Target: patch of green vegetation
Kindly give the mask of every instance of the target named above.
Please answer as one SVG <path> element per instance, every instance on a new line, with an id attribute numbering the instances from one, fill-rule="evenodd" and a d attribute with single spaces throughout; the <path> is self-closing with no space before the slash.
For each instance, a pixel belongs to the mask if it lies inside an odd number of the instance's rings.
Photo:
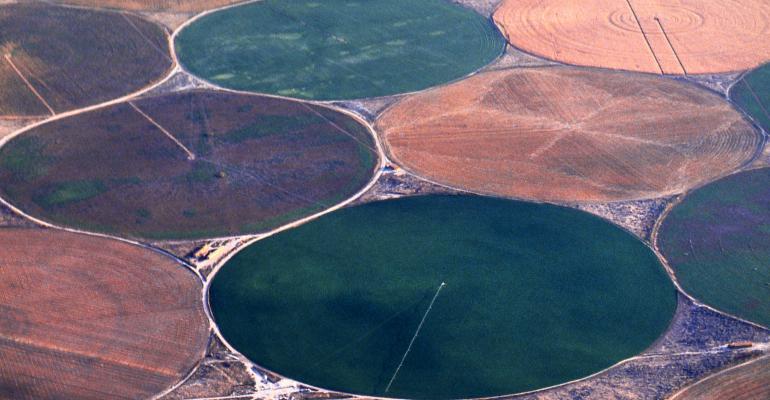
<path id="1" fill-rule="evenodd" d="M 28 182 L 44 176 L 47 172 L 51 159 L 44 155 L 45 147 L 41 140 L 33 136 L 26 135 L 22 135 L 7 143 L 0 151 L 0 168 L 7 169 L 18 179 L 22 181 Z"/>
<path id="2" fill-rule="evenodd" d="M 770 168 L 742 173 L 728 177 L 692 192 L 678 205 L 674 208 L 663 223 L 659 236 L 659 247 L 674 269 L 681 285 L 689 294 L 714 307 L 745 319 L 770 327 L 770 242 Z"/>
<path id="3" fill-rule="evenodd" d="M 104 193 L 107 189 L 103 182 L 98 180 L 77 180 L 73 181 L 62 182 L 45 188 L 36 196 L 34 196 L 34 200 L 41 208 L 48 209 L 67 204 L 86 200 Z"/>
<path id="4" fill-rule="evenodd" d="M 730 92 L 730 96 L 732 100 L 746 111 L 766 131 L 770 133 L 770 64 L 767 64 L 751 72 L 734 85 Z"/>
<path id="5" fill-rule="evenodd" d="M 226 339 L 249 358 L 278 373 L 325 388 L 363 394 L 401 398 L 460 398 L 498 395 L 544 387 L 583 377 L 643 351 L 665 330 L 676 307 L 675 289 L 654 254 L 633 236 L 603 220 L 572 209 L 471 196 L 428 196 L 373 203 L 336 211 L 300 227 L 266 238 L 237 254 L 213 279 L 210 300 L 215 318 Z M 441 282 L 445 283 L 389 392 L 384 391 Z"/>
<path id="6" fill-rule="evenodd" d="M 242 128 L 230 132 L 218 138 L 229 143 L 240 143 L 246 141 L 265 137 L 273 135 L 287 135 L 299 130 L 306 128 L 311 124 L 324 122 L 321 118 L 313 114 L 305 114 L 301 115 L 288 116 L 278 115 L 261 115 L 255 118 L 254 122 Z"/>
<path id="7" fill-rule="evenodd" d="M 175 45 L 181 62 L 193 73 L 230 88 L 310 99 L 349 99 L 388 95 L 419 90 L 462 77 L 482 67 L 501 54 L 505 42 L 491 21 L 472 11 L 443 0 L 325 0 L 310 6 L 306 0 L 266 0 L 220 11 L 204 17 L 187 27 L 177 36 Z"/>
<path id="8" fill-rule="evenodd" d="M 193 167 L 184 177 L 187 182 L 191 184 L 209 184 L 217 180 L 217 177 L 220 171 L 213 164 L 203 161 L 195 160 L 193 166 Z"/>

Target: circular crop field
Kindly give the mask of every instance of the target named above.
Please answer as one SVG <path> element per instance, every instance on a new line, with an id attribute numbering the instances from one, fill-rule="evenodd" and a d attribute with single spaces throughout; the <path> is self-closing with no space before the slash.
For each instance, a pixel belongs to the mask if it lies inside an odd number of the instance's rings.
<path id="1" fill-rule="evenodd" d="M 712 0 L 692 1 L 670 0 L 589 0 L 578 2 L 558 0 L 506 0 L 494 15 L 494 19 L 511 44 L 521 49 L 544 57 L 571 64 L 670 74 L 700 74 L 729 72 L 750 69 L 770 59 L 770 3 L 764 0 Z"/>
<path id="2" fill-rule="evenodd" d="M 233 257 L 213 279 L 209 301 L 220 330 L 231 344 L 253 361 L 280 374 L 326 388 L 369 395 L 405 398 L 459 398 L 497 395 L 545 387 L 585 376 L 644 350 L 664 331 L 675 309 L 675 289 L 653 253 L 631 235 L 595 217 L 567 208 L 471 196 L 429 196 L 373 203 L 335 212 L 302 226 L 259 241 Z"/>
<path id="3" fill-rule="evenodd" d="M 440 183 L 480 193 L 527 199 L 553 201 L 610 201 L 651 198 L 675 194 L 730 172 L 752 159 L 761 143 L 761 137 L 747 120 L 720 97 L 691 85 L 648 75 L 563 67 L 545 67 L 480 73 L 462 81 L 406 98 L 385 111 L 376 123 L 376 129 L 384 138 L 392 158 L 411 171 Z"/>
<path id="4" fill-rule="evenodd" d="M 160 27 L 135 16 L 121 13 L 76 9 L 36 3 L 0 5 L 0 88 L 0 117 L 11 115 L 43 115 L 63 112 L 116 98 L 140 89 L 158 79 L 172 66 L 167 37 Z"/>
<path id="5" fill-rule="evenodd" d="M 730 98 L 750 115 L 766 132 L 770 132 L 770 64 L 767 64 L 747 74 L 730 89 Z"/>
<path id="6" fill-rule="evenodd" d="M 692 192 L 672 210 L 661 226 L 658 241 L 659 247 L 674 269 L 679 282 L 686 291 L 698 299 L 719 309 L 765 326 L 770 326 L 770 269 L 767 262 L 770 257 L 770 169 L 761 169 L 733 175 Z"/>
<path id="7" fill-rule="evenodd" d="M 201 284 L 192 272 L 170 258 L 140 247 L 113 240 L 51 230 L 0 228 L 0 366 L 0 399 L 126 399 L 149 398 L 168 388 L 186 376 L 202 356 L 209 338 L 209 322 L 204 312 L 201 297 Z"/>
<path id="8" fill-rule="evenodd" d="M 349 99 L 388 95 L 418 90 L 459 78 L 483 66 L 501 54 L 505 43 L 491 22 L 470 10 L 443 0 L 399 0 L 377 1 L 347 0 L 264 0 L 213 13 L 194 22 L 178 35 L 175 43 L 180 62 L 191 72 L 224 87 L 309 99 Z"/>
<path id="9" fill-rule="evenodd" d="M 191 91 L 141 99 L 104 108 L 39 126 L 14 138 L 0 150 L 0 183 L 4 197 L 29 214 L 59 224 L 89 230 L 143 238 L 170 239 L 210 237 L 262 232 L 320 211 L 346 199 L 364 187 L 371 178 L 378 161 L 374 140 L 367 128 L 351 117 L 324 107 L 259 96 L 203 91 Z"/>

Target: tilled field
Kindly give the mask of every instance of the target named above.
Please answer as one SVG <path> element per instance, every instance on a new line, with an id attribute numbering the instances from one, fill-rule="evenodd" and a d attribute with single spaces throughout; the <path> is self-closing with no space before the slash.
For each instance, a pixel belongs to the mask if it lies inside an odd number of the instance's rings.
<path id="1" fill-rule="evenodd" d="M 166 36 L 160 27 L 137 17 L 111 12 L 80 10 L 37 3 L 0 5 L 0 54 L 0 83 L 4 84 L 0 96 L 0 115 L 42 115 L 62 112 L 113 99 L 137 90 L 162 76 L 172 65 Z"/>
<path id="2" fill-rule="evenodd" d="M 405 99 L 387 110 L 376 123 L 376 128 L 383 137 L 393 158 L 414 172 L 441 183 L 481 193 L 536 200 L 563 201 L 605 201 L 652 198 L 675 194 L 730 172 L 752 158 L 762 140 L 754 128 L 721 98 L 690 85 L 646 75 L 562 67 L 548 67 L 483 73 L 451 85 L 431 90 Z"/>
<path id="3" fill-rule="evenodd" d="M 0 184 L 6 197 L 26 212 L 56 223 L 92 230 L 146 238 L 197 238 L 261 232 L 328 208 L 357 192 L 370 180 L 378 158 L 373 138 L 366 127 L 347 115 L 323 107 L 265 97 L 204 91 L 193 91 L 143 99 L 117 105 L 46 124 L 16 137 L 0 150 Z"/>
<path id="4" fill-rule="evenodd" d="M 171 386 L 188 373 L 202 355 L 209 337 L 209 327 L 200 296 L 201 284 L 191 272 L 170 258 L 146 249 L 113 240 L 56 231 L 0 228 L 0 382 L 0 399 L 132 399 L 149 397 Z"/>
<path id="5" fill-rule="evenodd" d="M 770 355 L 715 375 L 707 378 L 689 387 L 671 398 L 671 400 L 710 400 L 719 399 L 742 400 L 755 400 L 770 399 Z"/>
<path id="6" fill-rule="evenodd" d="M 756 66 L 770 58 L 770 42 L 767 38 L 770 4 L 763 0 L 713 0 L 693 1 L 671 0 L 587 0 L 576 2 L 557 0 L 506 0 L 493 16 L 495 20 L 512 45 L 520 49 L 548 58 L 571 64 L 670 74 L 703 74 L 745 70 Z"/>

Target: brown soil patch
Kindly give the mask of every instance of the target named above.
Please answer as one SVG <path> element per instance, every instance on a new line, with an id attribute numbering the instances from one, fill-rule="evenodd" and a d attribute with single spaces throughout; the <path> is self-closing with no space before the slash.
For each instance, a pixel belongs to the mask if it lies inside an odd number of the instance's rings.
<path id="1" fill-rule="evenodd" d="M 154 11 L 193 12 L 199 12 L 237 3 L 243 2 L 246 0 L 58 0 L 59 3 L 98 8 L 107 8 L 138 11 Z"/>
<path id="2" fill-rule="evenodd" d="M 751 400 L 770 399 L 770 355 L 721 373 L 716 374 L 701 381 L 689 387 L 671 398 L 671 400 L 712 400 L 716 399 Z"/>
<path id="3" fill-rule="evenodd" d="M 717 96 L 688 84 L 641 74 L 590 70 L 568 67 L 547 67 L 486 72 L 448 86 L 435 89 L 406 98 L 386 111 L 376 123 L 376 129 L 383 135 L 391 157 L 410 170 L 437 182 L 481 193 L 547 201 L 609 201 L 654 198 L 678 193 L 734 170 L 752 158 L 761 140 L 751 125 L 727 103 Z"/>
<path id="4" fill-rule="evenodd" d="M 185 376 L 202 356 L 207 343 L 209 330 L 200 295 L 202 287 L 192 273 L 171 259 L 146 249 L 113 240 L 58 231 L 25 229 L 1 229 L 0 234 L 0 363 L 0 399 L 132 399 L 149 397 L 171 386 Z"/>
<path id="5" fill-rule="evenodd" d="M 508 0 L 494 13 L 494 19 L 511 43 L 522 50 L 570 64 L 594 66 L 657 73 L 682 74 L 682 69 L 672 49 L 676 51 L 688 74 L 718 73 L 750 69 L 770 58 L 770 3 L 763 0 L 706 0 L 702 1 L 680 0 L 587 0 L 576 2 L 557 0 Z M 661 25 L 671 43 L 667 41 Z"/>

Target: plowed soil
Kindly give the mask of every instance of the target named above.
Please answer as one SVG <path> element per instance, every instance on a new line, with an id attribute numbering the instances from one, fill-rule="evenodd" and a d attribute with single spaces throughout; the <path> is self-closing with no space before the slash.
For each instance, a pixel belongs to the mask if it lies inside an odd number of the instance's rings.
<path id="1" fill-rule="evenodd" d="M 187 12 L 198 12 L 217 8 L 228 5 L 246 1 L 247 0 L 57 0 L 57 2 L 88 7 L 107 8 L 111 8 L 136 11 L 150 11 Z"/>
<path id="2" fill-rule="evenodd" d="M 46 124 L 19 135 L 0 149 L 0 180 L 3 194 L 23 210 L 37 217 L 60 224 L 89 230 L 143 238 L 176 239 L 224 236 L 265 231 L 332 206 L 357 192 L 370 180 L 378 159 L 374 141 L 367 127 L 347 115 L 319 106 L 259 96 L 206 91 L 191 91 L 158 96 L 115 105 Z"/>
<path id="3" fill-rule="evenodd" d="M 25 229 L 1 229 L 0 234 L 0 367 L 0 399 L 127 399 L 148 398 L 174 384 L 188 373 L 202 355 L 210 335 L 200 296 L 201 285 L 192 273 L 171 259 L 146 249 L 113 240 L 57 231 Z"/>
<path id="4" fill-rule="evenodd" d="M 111 12 L 76 9 L 35 3 L 0 5 L 0 84 L 3 89 L 0 93 L 0 115 L 43 115 L 51 113 L 24 81 L 25 78 L 55 113 L 59 113 L 112 99 L 135 91 L 161 77 L 172 65 L 166 35 L 160 27 L 138 17 Z M 17 67 L 24 79 L 12 67 Z"/>
<path id="5" fill-rule="evenodd" d="M 589 0 L 574 2 L 559 0 L 508 0 L 494 13 L 494 19 L 510 42 L 517 48 L 545 57 L 571 64 L 657 73 L 675 74 L 702 74 L 745 70 L 756 66 L 770 58 L 770 3 L 762 0 Z"/>
<path id="6" fill-rule="evenodd" d="M 476 75 L 463 81 L 406 98 L 385 112 L 376 123 L 377 130 L 385 139 L 391 156 L 408 169 L 437 182 L 481 193 L 528 199 L 558 201 L 606 201 L 651 198 L 678 193 L 729 172 L 751 159 L 761 141 L 760 136 L 742 116 L 719 97 L 686 84 L 639 74 L 577 69 L 568 66 L 490 72 Z"/>
<path id="7" fill-rule="evenodd" d="M 705 379 L 691 386 L 674 396 L 670 400 L 714 400 L 719 399 L 742 400 L 755 400 L 770 399 L 770 356 L 767 356 Z"/>

